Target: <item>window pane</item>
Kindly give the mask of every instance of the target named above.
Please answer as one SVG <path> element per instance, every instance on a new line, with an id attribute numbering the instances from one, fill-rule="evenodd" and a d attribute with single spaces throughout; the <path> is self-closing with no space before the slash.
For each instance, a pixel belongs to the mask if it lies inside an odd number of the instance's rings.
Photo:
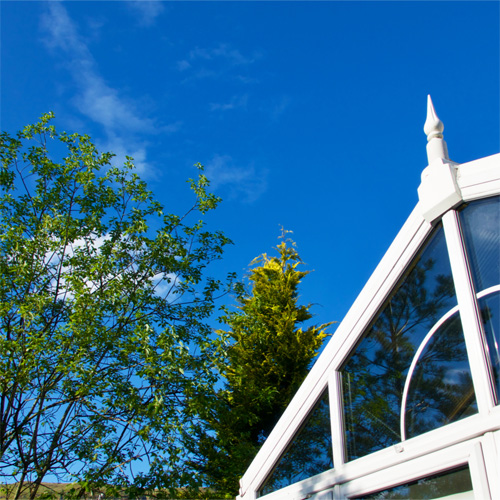
<path id="1" fill-rule="evenodd" d="M 470 474 L 468 468 L 456 470 L 426 478 L 375 493 L 353 498 L 360 499 L 409 499 L 413 500 L 424 499 L 458 499 L 456 500 L 474 499 Z"/>
<path id="2" fill-rule="evenodd" d="M 497 404 L 499 403 L 500 387 L 500 299 L 500 292 L 495 292 L 486 296 L 479 300 L 479 305 L 481 312 L 486 338 L 493 378 L 496 390 L 497 398 Z"/>
<path id="3" fill-rule="evenodd" d="M 461 211 L 460 216 L 468 255 L 472 270 L 474 283 L 477 293 L 492 286 L 500 284 L 500 196 L 472 202 Z"/>
<path id="4" fill-rule="evenodd" d="M 486 344 L 489 352 L 491 371 L 491 377 L 496 390 L 497 405 L 500 401 L 500 361 L 499 348 L 500 326 L 500 296 L 498 292 L 500 281 L 500 196 L 472 202 L 461 211 L 460 215 L 462 228 L 476 292 L 483 297 L 478 301 L 486 336 Z"/>
<path id="5" fill-rule="evenodd" d="M 320 473 L 333 467 L 333 459 L 328 393 L 326 389 L 322 396 L 286 450 L 260 490 L 259 495 L 265 495 L 299 481 Z"/>
<path id="6" fill-rule="evenodd" d="M 410 438 L 441 426 L 464 418 L 477 412 L 477 406 L 459 313 L 457 312 L 442 325 L 432 336 L 419 356 L 416 366 L 411 378 L 406 405 L 406 438 Z"/>
<path id="7" fill-rule="evenodd" d="M 443 231 L 440 226 L 432 236 L 418 259 L 414 262 L 409 273 L 378 316 L 371 327 L 346 364 L 342 372 L 347 451 L 347 459 L 352 460 L 396 443 L 400 441 L 400 413 L 404 386 L 407 373 L 417 349 L 434 324 L 457 303 Z"/>

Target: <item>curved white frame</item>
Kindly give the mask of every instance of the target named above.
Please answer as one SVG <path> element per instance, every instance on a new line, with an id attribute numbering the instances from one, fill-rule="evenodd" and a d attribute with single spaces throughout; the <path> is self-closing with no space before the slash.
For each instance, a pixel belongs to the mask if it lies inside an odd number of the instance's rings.
<path id="1" fill-rule="evenodd" d="M 401 440 L 403 443 L 406 439 L 405 424 L 406 402 L 410 385 L 414 370 L 421 354 L 430 340 L 438 329 L 452 316 L 459 311 L 459 306 L 457 305 L 440 318 L 440 319 L 428 333 L 424 338 L 414 356 L 407 375 L 403 392 L 400 419 L 400 430 Z"/>
<path id="2" fill-rule="evenodd" d="M 412 376 L 419 358 L 429 341 L 444 323 L 457 312 L 459 312 L 459 306 L 457 305 L 440 318 L 438 321 L 425 337 L 421 343 L 415 354 L 409 369 L 405 382 L 402 399 L 402 403 L 400 419 L 400 424 L 401 440 L 402 442 L 406 440 L 405 422 L 406 410 L 406 403 Z M 495 292 L 500 291 L 500 284 L 488 288 L 476 294 L 478 300 Z"/>

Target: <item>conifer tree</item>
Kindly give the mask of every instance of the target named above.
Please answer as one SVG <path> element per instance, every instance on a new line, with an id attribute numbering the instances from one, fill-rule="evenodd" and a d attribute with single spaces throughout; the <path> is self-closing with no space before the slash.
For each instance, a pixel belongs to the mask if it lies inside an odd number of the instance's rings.
<path id="1" fill-rule="evenodd" d="M 269 434 L 305 377 L 327 334 L 325 329 L 332 323 L 309 326 L 303 325 L 312 318 L 311 304 L 299 305 L 299 285 L 309 271 L 300 270 L 299 266 L 303 265 L 294 242 L 286 237 L 288 231 L 282 230 L 281 242 L 276 248 L 279 256 L 273 257 L 264 254 L 253 260 L 248 278 L 249 291 L 242 284 L 237 294 L 237 311 L 227 312 L 222 321 L 229 329 L 218 331 L 221 352 L 225 355 L 218 357 L 218 368 L 225 380 L 225 387 L 218 392 L 215 402 L 206 405 L 205 417 L 214 432 L 198 442 L 204 457 L 203 469 L 209 481 L 219 492 L 234 496 L 238 490 L 238 481 L 262 444 Z"/>

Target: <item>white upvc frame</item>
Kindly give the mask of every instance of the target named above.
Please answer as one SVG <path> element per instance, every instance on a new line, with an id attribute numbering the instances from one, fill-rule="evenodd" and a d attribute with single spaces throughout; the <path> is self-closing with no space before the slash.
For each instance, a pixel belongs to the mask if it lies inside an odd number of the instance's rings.
<path id="1" fill-rule="evenodd" d="M 487 417 L 477 414 L 462 420 L 455 422 L 392 446 L 352 461 L 296 483 L 262 497 L 268 500 L 301 500 L 315 494 L 328 490 L 336 485 L 340 485 L 380 473 L 387 469 L 393 468 L 420 458 L 424 458 L 442 450 L 444 457 L 448 454 L 454 456 L 456 446 L 464 442 L 476 442 L 495 430 L 499 436 L 493 447 L 500 446 L 500 406 L 497 406 Z M 490 469 L 500 471 L 498 459 L 495 454 L 489 454 Z M 343 447 L 343 443 L 334 443 L 334 447 Z M 493 460 L 497 461 L 495 466 L 491 465 Z M 397 481 L 398 485 L 406 481 Z M 389 485 L 374 490 L 383 489 Z M 343 494 L 338 498 L 345 498 Z"/>
<path id="2" fill-rule="evenodd" d="M 428 439 L 417 438 L 413 440 L 415 445 L 423 447 L 419 453 L 415 454 L 416 449 L 409 451 L 417 458 L 407 457 L 403 462 L 388 465 L 379 471 L 364 475 L 340 485 L 335 499 L 344 499 L 355 496 L 376 492 L 455 468 L 465 464 L 469 465 L 474 494 L 478 500 L 500 498 L 500 431 L 486 432 L 478 437 L 470 439 L 464 439 L 458 443 L 443 447 L 435 451 L 428 451 Z M 497 419 L 500 415 L 500 409 L 496 409 Z M 433 430 L 431 439 L 435 439 L 436 434 Z M 457 429 L 453 428 L 454 434 L 458 433 Z"/>
<path id="3" fill-rule="evenodd" d="M 340 488 L 341 498 L 347 499 L 358 496 L 365 495 L 388 489 L 423 478 L 458 468 L 465 465 L 469 468 L 474 495 L 479 500 L 493 499 L 490 490 L 480 438 L 455 445 L 426 455 L 382 470 L 359 478 L 344 484 Z"/>
<path id="4" fill-rule="evenodd" d="M 457 171 L 457 183 L 461 191 L 463 201 L 466 202 L 492 196 L 500 193 L 500 154 L 497 154 L 483 158 L 459 165 Z"/>
<path id="5" fill-rule="evenodd" d="M 500 432 L 490 432 L 485 434 L 483 441 L 483 448 L 485 456 L 486 468 L 493 498 L 500 498 Z"/>
<path id="6" fill-rule="evenodd" d="M 333 460 L 334 468 L 340 471 L 343 467 L 345 462 L 345 444 L 344 421 L 343 407 L 342 384 L 341 373 L 335 369 L 331 375 L 329 380 L 330 398 L 329 397 L 332 432 Z"/>
<path id="7" fill-rule="evenodd" d="M 459 232 L 457 217 L 453 210 L 443 215 L 443 222 L 448 248 L 453 247 L 452 272 L 456 284 L 460 313 L 466 320 L 466 343 L 479 409 L 478 414 L 421 435 L 394 446 L 344 464 L 343 400 L 339 371 L 365 332 L 368 326 L 396 285 L 434 227 L 423 218 L 418 203 L 393 242 L 284 413 L 241 480 L 239 500 L 255 500 L 262 485 L 324 390 L 328 385 L 332 431 L 334 468 L 264 496 L 268 500 L 300 500 L 308 497 L 322 499 L 324 494 L 335 499 L 342 498 L 341 487 L 345 483 L 421 457 L 424 463 L 427 455 L 442 450 L 444 455 L 456 446 L 468 440 L 478 439 L 491 434 L 489 441 L 483 443 L 487 471 L 493 468 L 500 478 L 498 455 L 500 448 L 500 406 L 496 406 L 482 343 L 484 338 L 481 324 L 472 319 L 477 312 L 477 302 L 472 285 L 464 273 L 468 266 L 462 243 L 458 240 Z M 456 166 L 456 179 L 464 202 L 500 194 L 500 154 Z M 500 491 L 499 479 L 489 483 L 493 491 Z M 492 496 L 500 498 L 500 494 Z"/>
<path id="8" fill-rule="evenodd" d="M 484 347 L 486 343 L 479 309 L 473 284 L 469 265 L 458 218 L 457 212 L 452 210 L 443 215 L 442 219 L 455 288 L 471 371 L 479 413 L 487 415 L 495 405 L 495 396 L 490 377 L 489 363 L 486 350 Z"/>

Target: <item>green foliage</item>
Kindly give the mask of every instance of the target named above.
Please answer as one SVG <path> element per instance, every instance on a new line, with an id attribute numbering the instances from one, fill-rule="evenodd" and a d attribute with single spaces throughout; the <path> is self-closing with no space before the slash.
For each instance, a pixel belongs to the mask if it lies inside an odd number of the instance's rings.
<path id="1" fill-rule="evenodd" d="M 203 460 L 198 465 L 207 475 L 207 481 L 220 491 L 234 496 L 238 490 L 238 481 L 260 446 L 267 437 L 307 374 L 313 359 L 317 354 L 327 334 L 324 330 L 331 324 L 303 327 L 304 323 L 312 318 L 311 305 L 300 305 L 298 291 L 301 281 L 309 273 L 298 269 L 302 262 L 293 242 L 287 238 L 283 230 L 282 241 L 277 247 L 278 257 L 268 257 L 265 253 L 253 261 L 249 277 L 250 292 L 240 285 L 237 297 L 238 311 L 227 312 L 221 321 L 230 327 L 228 331 L 218 331 L 220 344 L 219 349 L 218 368 L 225 380 L 225 386 L 211 403 L 206 403 L 205 418 L 213 432 L 197 442 Z"/>
<path id="2" fill-rule="evenodd" d="M 208 181 L 201 171 L 197 180 L 189 180 L 196 201 L 183 217 L 166 213 L 134 171 L 131 157 L 121 169 L 111 164 L 112 153 L 99 153 L 87 135 L 58 133 L 50 122 L 54 115 L 46 114 L 38 124 L 28 126 L 14 137 L 6 133 L 1 134 L 0 156 L 0 477 L 17 483 L 15 498 L 27 491 L 33 498 L 44 479 L 78 483 L 76 497 L 93 488 L 138 493 L 159 478 L 166 489 L 198 483 L 186 470 L 182 443 L 194 410 L 185 397 L 190 393 L 201 393 L 214 384 L 216 378 L 207 361 L 211 329 L 204 322 L 213 309 L 214 296 L 224 284 L 204 276 L 206 265 L 221 256 L 228 239 L 221 232 L 208 232 L 200 219 L 188 226 L 186 217 L 214 209 L 220 200 L 206 191 Z M 141 461 L 140 474 L 129 473 Z"/>

